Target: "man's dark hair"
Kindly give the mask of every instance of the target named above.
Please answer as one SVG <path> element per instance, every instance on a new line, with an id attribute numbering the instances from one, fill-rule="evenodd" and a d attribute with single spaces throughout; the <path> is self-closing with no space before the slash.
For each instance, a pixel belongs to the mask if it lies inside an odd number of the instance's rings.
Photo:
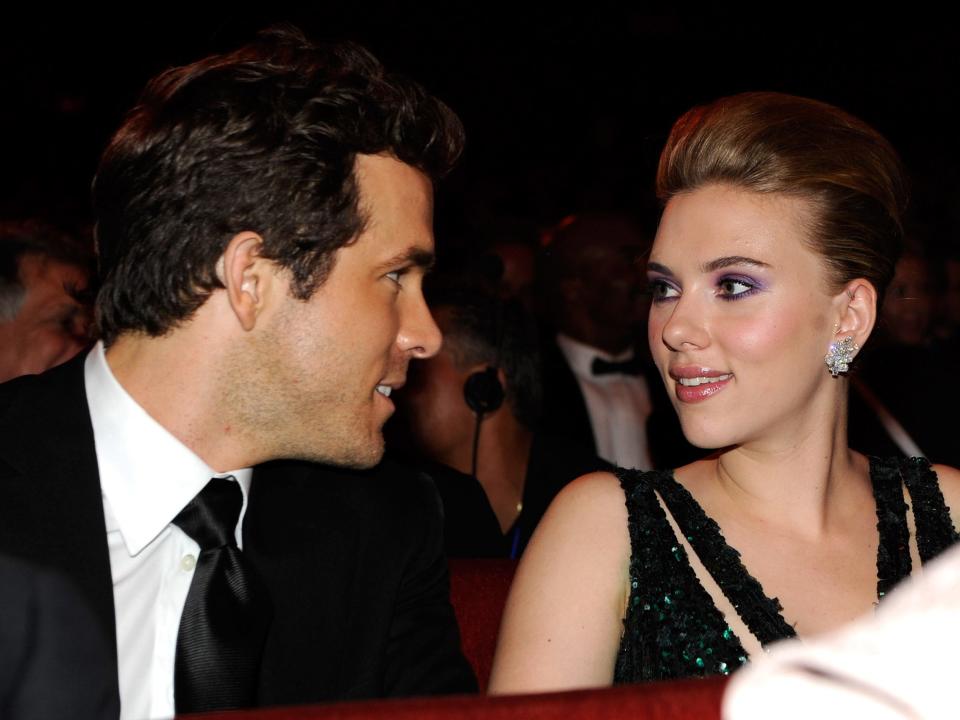
<path id="1" fill-rule="evenodd" d="M 221 284 L 215 266 L 230 239 L 241 231 L 256 231 L 264 239 L 263 255 L 291 272 L 291 292 L 297 299 L 309 299 L 331 270 L 336 250 L 348 244 L 363 230 L 365 219 L 358 205 L 358 184 L 353 171 L 355 155 L 387 153 L 437 179 L 449 171 L 462 150 L 463 133 L 460 121 L 446 106 L 409 79 L 387 73 L 371 54 L 355 44 L 313 45 L 294 27 L 265 30 L 254 43 L 228 54 L 209 57 L 185 67 L 171 69 L 153 79 L 105 151 L 93 186 L 102 287 L 97 304 L 97 324 L 107 344 L 125 330 L 160 336 L 191 316 Z"/>
<path id="2" fill-rule="evenodd" d="M 16 317 L 27 295 L 20 273 L 20 265 L 22 257 L 34 255 L 82 269 L 89 275 L 93 274 L 93 253 L 91 245 L 78 236 L 64 231 L 50 223 L 38 219 L 0 221 L 0 322 L 11 321 Z M 81 302 L 90 301 L 79 288 L 64 288 Z"/>
<path id="3" fill-rule="evenodd" d="M 534 428 L 539 419 L 542 402 L 540 363 L 536 326 L 533 319 L 518 300 L 502 300 L 478 284 L 464 283 L 463 278 L 448 279 L 438 273 L 428 278 L 426 289 L 427 302 L 432 309 L 449 308 L 451 326 L 445 329 L 445 347 L 450 351 L 457 366 L 462 368 L 478 364 L 484 364 L 501 368 L 506 380 L 505 394 L 511 410 L 519 422 L 528 428 Z"/>

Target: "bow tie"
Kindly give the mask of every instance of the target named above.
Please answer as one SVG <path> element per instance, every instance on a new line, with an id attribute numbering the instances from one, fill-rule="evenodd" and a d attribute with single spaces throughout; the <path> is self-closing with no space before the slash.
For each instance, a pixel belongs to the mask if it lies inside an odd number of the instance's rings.
<path id="1" fill-rule="evenodd" d="M 599 376 L 613 374 L 620 374 L 632 376 L 640 376 L 642 369 L 641 364 L 638 358 L 635 356 L 629 359 L 621 361 L 609 361 L 599 357 L 595 357 L 592 362 L 591 371 L 594 376 Z"/>

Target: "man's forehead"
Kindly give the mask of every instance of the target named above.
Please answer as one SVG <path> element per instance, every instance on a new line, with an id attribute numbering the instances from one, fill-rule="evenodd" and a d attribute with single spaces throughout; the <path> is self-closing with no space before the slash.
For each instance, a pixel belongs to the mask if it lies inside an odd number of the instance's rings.
<path id="1" fill-rule="evenodd" d="M 354 172 L 359 184 L 361 198 L 374 195 L 393 183 L 399 183 L 403 186 L 416 188 L 426 192 L 432 197 L 432 182 L 426 173 L 418 168 L 399 159 L 391 153 L 386 152 L 377 154 L 356 154 L 354 161 Z"/>
<path id="2" fill-rule="evenodd" d="M 431 181 L 424 173 L 389 154 L 377 155 L 357 155 L 355 169 L 359 190 L 359 202 L 364 224 L 359 241 L 373 257 L 377 265 L 407 265 L 427 270 L 433 265 L 434 245 L 432 226 L 433 199 Z"/>

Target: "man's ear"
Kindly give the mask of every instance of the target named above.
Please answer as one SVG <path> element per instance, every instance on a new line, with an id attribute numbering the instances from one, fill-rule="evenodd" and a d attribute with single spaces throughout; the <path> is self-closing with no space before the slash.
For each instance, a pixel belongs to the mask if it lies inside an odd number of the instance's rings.
<path id="1" fill-rule="evenodd" d="M 870 335 L 875 325 L 877 316 L 877 291 L 871 282 L 863 278 L 858 278 L 848 282 L 838 294 L 834 297 L 836 336 L 840 338 L 852 337 L 855 344 L 862 347 Z"/>
<path id="2" fill-rule="evenodd" d="M 218 276 L 226 290 L 228 300 L 233 311 L 244 330 L 252 330 L 255 325 L 257 316 L 262 308 L 267 286 L 272 280 L 272 263 L 261 257 L 263 242 L 261 236 L 254 232 L 244 231 L 234 236 L 228 244 L 217 265 Z"/>

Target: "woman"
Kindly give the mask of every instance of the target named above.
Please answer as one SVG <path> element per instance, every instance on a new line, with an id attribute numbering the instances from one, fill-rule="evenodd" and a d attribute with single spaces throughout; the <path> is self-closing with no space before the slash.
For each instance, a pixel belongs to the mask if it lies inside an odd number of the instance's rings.
<path id="1" fill-rule="evenodd" d="M 493 693 L 540 691 L 633 681 L 731 672 L 773 640 L 827 631 L 868 611 L 895 583 L 958 538 L 947 506 L 960 509 L 960 472 L 918 461 L 874 461 L 850 450 L 846 445 L 847 367 L 871 333 L 902 242 L 901 215 L 905 192 L 900 166 L 890 145 L 866 124 L 824 103 L 779 94 L 755 93 L 726 98 L 687 113 L 675 124 L 661 157 L 656 185 L 665 207 L 647 268 L 653 296 L 649 327 L 651 350 L 689 441 L 700 447 L 720 449 L 714 456 L 670 472 L 595 473 L 578 479 L 556 498 L 527 549 L 508 600 L 490 686 Z M 940 378 L 931 378 L 931 402 Z"/>

